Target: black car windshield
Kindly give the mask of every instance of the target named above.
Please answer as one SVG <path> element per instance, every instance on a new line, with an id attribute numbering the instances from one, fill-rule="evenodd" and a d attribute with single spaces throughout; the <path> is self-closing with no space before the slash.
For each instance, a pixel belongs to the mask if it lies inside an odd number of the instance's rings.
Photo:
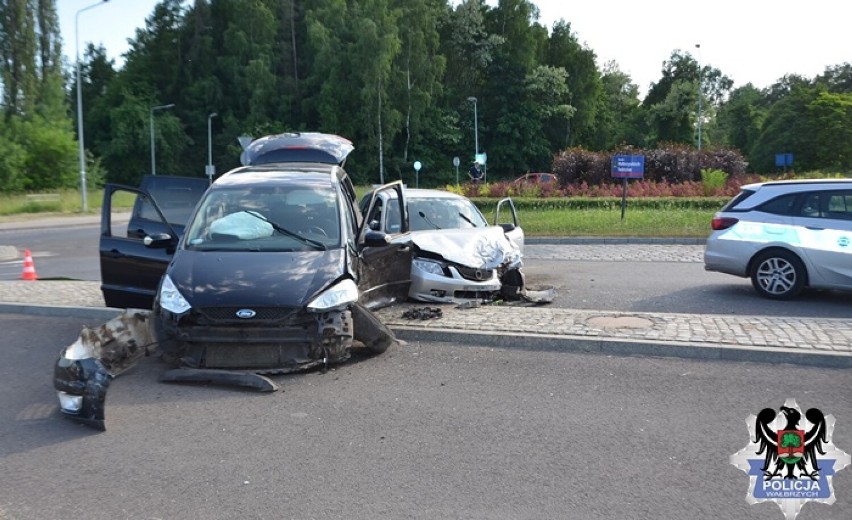
<path id="1" fill-rule="evenodd" d="M 340 222 L 336 193 L 331 187 L 297 185 L 293 186 L 247 186 L 212 189 L 207 193 L 188 228 L 185 239 L 185 248 L 197 250 L 240 251 L 286 251 L 319 250 L 337 247 L 340 242 Z"/>

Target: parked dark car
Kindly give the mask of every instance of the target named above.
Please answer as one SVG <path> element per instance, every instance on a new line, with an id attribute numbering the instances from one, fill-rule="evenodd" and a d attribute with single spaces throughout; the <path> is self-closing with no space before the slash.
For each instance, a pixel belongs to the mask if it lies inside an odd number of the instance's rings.
<path id="1" fill-rule="evenodd" d="M 398 213 L 393 232 L 375 231 L 365 225 L 350 178 L 343 166 L 352 144 L 337 136 L 313 133 L 276 135 L 256 140 L 246 148 L 242 158 L 246 165 L 225 173 L 202 192 L 182 178 L 159 177 L 145 182 L 158 185 L 158 193 L 126 186 L 106 186 L 101 242 L 101 260 L 104 298 L 108 306 L 152 308 L 152 329 L 164 359 L 197 379 L 199 369 L 212 378 L 235 369 L 260 374 L 278 374 L 346 361 L 355 339 L 374 352 L 383 352 L 394 340 L 392 334 L 369 311 L 407 298 L 411 260 L 409 245 L 394 242 L 394 236 L 408 233 L 408 215 L 402 183 L 398 181 L 378 188 L 367 206 L 368 211 L 384 192 L 393 192 Z M 64 412 L 103 428 L 103 395 L 112 375 L 105 365 L 81 358 L 79 347 L 68 357 L 65 350 L 57 363 L 55 382 Z M 127 231 L 121 232 L 110 210 L 112 200 L 124 191 L 138 197 Z M 162 193 L 167 193 L 175 186 L 174 201 L 182 210 L 171 212 Z M 179 215 L 188 208 L 189 221 L 183 222 Z"/>

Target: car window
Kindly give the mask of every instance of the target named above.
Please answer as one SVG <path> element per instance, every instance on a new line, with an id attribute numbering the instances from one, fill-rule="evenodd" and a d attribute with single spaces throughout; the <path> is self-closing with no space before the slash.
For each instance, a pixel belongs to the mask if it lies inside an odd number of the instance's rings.
<path id="1" fill-rule="evenodd" d="M 204 250 L 265 251 L 290 251 L 311 248 L 313 242 L 328 247 L 338 246 L 341 234 L 336 191 L 328 187 L 302 186 L 281 186 L 275 187 L 249 186 L 247 187 L 213 189 L 205 196 L 187 233 L 185 242 L 189 248 Z"/>
<path id="2" fill-rule="evenodd" d="M 830 218 L 845 220 L 852 220 L 852 192 L 838 192 L 836 193 L 826 194 L 827 202 L 827 217 Z"/>
<path id="3" fill-rule="evenodd" d="M 787 195 L 783 195 L 766 202 L 759 207 L 758 210 L 767 213 L 782 215 L 792 215 L 795 204 L 799 194 L 789 194 Z"/>
<path id="4" fill-rule="evenodd" d="M 742 190 L 742 191 L 722 207 L 720 211 L 732 211 L 736 209 L 736 207 L 755 193 L 753 190 Z"/>
<path id="5" fill-rule="evenodd" d="M 820 193 L 808 193 L 804 195 L 802 203 L 798 212 L 799 216 L 815 218 L 822 216 L 820 208 Z"/>
<path id="6" fill-rule="evenodd" d="M 196 203 L 207 188 L 208 184 L 200 179 L 184 178 L 166 176 L 156 177 L 149 176 L 144 179 L 142 186 L 154 199 L 166 218 L 169 224 L 182 226 L 186 224 Z M 149 199 L 138 197 L 134 205 L 133 218 L 159 222 L 160 218 Z"/>
<path id="7" fill-rule="evenodd" d="M 440 229 L 467 229 L 479 227 L 487 227 L 487 223 L 482 215 L 470 201 L 463 199 L 435 197 L 437 198 L 423 198 L 409 199 L 409 211 L 412 231 L 416 231 Z"/>
<path id="8" fill-rule="evenodd" d="M 371 229 L 377 230 L 381 230 L 384 201 L 382 198 L 377 198 L 370 214 L 366 216 L 366 220 L 369 224 Z M 362 211 L 367 211 L 370 200 L 368 199 L 362 209 Z"/>

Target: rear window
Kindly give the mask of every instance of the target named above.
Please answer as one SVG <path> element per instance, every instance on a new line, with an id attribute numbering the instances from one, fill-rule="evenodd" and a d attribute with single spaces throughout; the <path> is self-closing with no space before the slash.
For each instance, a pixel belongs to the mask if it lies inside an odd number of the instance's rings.
<path id="1" fill-rule="evenodd" d="M 760 211 L 767 213 L 781 215 L 792 215 L 799 195 L 797 194 L 787 194 L 775 198 L 763 204 L 757 208 Z"/>
<path id="2" fill-rule="evenodd" d="M 739 194 L 722 207 L 721 211 L 729 211 L 751 196 L 756 192 L 752 190 L 742 190 Z"/>

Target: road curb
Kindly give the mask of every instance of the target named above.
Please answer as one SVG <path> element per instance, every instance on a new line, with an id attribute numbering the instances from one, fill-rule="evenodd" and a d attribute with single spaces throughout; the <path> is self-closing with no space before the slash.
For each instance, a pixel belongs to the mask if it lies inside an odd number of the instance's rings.
<path id="1" fill-rule="evenodd" d="M 409 342 L 420 341 L 447 342 L 475 346 L 544 351 L 600 354 L 624 357 L 652 357 L 773 364 L 787 364 L 825 368 L 844 369 L 852 368 L 852 355 L 839 353 L 817 352 L 804 353 L 800 350 L 778 347 L 753 347 L 712 343 L 627 339 L 568 335 L 522 334 L 505 332 L 461 331 L 456 329 L 431 328 L 427 329 L 391 325 L 392 329 L 399 339 Z M 6 303 L 0 303 L 0 313 L 6 313 L 81 319 L 101 324 L 121 313 L 124 309 L 108 308 L 56 306 Z"/>
<path id="2" fill-rule="evenodd" d="M 776 364 L 791 364 L 827 368 L 852 369 L 852 355 L 815 352 L 804 353 L 800 350 L 775 347 L 758 347 L 728 346 L 719 344 L 669 341 L 655 341 L 563 335 L 540 335 L 504 333 L 462 332 L 452 329 L 428 329 L 400 327 L 391 326 L 397 337 L 405 341 L 432 341 L 470 344 L 489 347 L 566 352 L 591 353 L 621 356 L 662 357 Z"/>
<path id="3" fill-rule="evenodd" d="M 524 240 L 524 244 L 535 245 L 633 245 L 637 244 L 646 245 L 699 245 L 704 246 L 706 243 L 706 238 L 689 237 L 583 237 L 578 236 L 574 237 L 569 236 L 565 237 L 527 236 Z"/>
<path id="4" fill-rule="evenodd" d="M 100 324 L 106 322 L 122 312 L 124 309 L 109 308 L 53 306 L 11 303 L 0 303 L 0 313 L 26 314 L 27 315 L 56 317 L 73 318 L 79 318 L 89 320 L 95 320 Z"/>

